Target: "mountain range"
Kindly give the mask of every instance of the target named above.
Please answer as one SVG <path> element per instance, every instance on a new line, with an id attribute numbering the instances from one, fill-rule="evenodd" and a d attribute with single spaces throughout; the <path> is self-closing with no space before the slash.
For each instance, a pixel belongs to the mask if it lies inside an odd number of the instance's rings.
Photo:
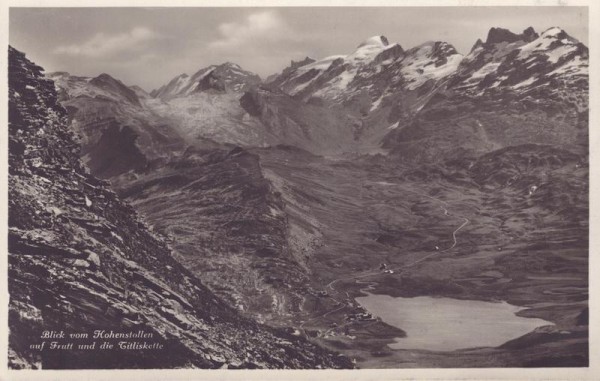
<path id="1" fill-rule="evenodd" d="M 227 360 L 186 365 L 207 367 L 233 363 L 241 367 L 349 367 L 351 357 L 362 367 L 586 366 L 588 359 L 587 319 L 588 199 L 588 48 L 556 26 L 537 34 L 531 27 L 519 34 L 495 27 L 464 56 L 446 41 L 430 41 L 409 49 L 382 36 L 369 37 L 348 54 L 296 61 L 265 80 L 231 62 L 199 69 L 194 75 L 182 74 L 150 93 L 105 74 L 92 78 L 60 72 L 42 75 L 39 68 L 26 75 L 17 74 L 20 67 L 36 67 L 20 53 L 10 49 L 12 76 L 27 84 L 10 86 L 21 95 L 23 86 L 48 89 L 43 101 L 54 105 L 59 132 L 47 132 L 55 140 L 67 139 L 69 167 L 53 170 L 67 185 L 77 173 L 97 185 L 111 204 L 91 213 L 129 210 L 112 223 L 119 232 L 121 223 L 140 227 L 128 237 L 151 236 L 159 256 L 150 268 L 142 258 L 128 258 L 159 278 L 169 290 L 212 301 L 215 326 L 229 314 L 239 320 L 241 338 L 228 331 L 220 335 L 253 348 L 252 334 L 262 342 L 281 343 L 289 357 L 260 362 L 256 353 L 243 360 L 224 349 L 192 349 L 200 353 L 219 353 Z M 499 347 L 448 353 L 391 350 L 388 345 L 408 333 L 379 319 L 361 321 L 352 319 L 364 312 L 354 299 L 365 294 L 365 281 L 369 292 L 397 297 L 431 296 L 470 300 L 502 301 L 528 308 L 519 314 L 553 322 Z M 41 185 L 34 160 L 10 156 L 15 166 L 26 166 L 31 173 L 13 175 L 26 184 L 14 185 L 12 215 L 27 215 L 23 195 Z M 99 242 L 104 256 L 125 255 L 132 244 L 115 239 Z M 11 135 L 11 155 L 38 137 L 32 132 Z M 12 224 L 29 249 L 33 240 L 26 221 Z M 22 115 L 29 104 L 12 94 L 11 103 Z M 203 306 L 183 303 L 187 319 Z M 181 278 L 198 283 L 198 292 L 181 285 Z M 15 349 L 15 363 L 28 364 L 27 356 Z M 57 186 L 55 197 L 65 202 L 67 191 Z M 176 270 L 175 278 L 165 272 L 163 261 Z M 179 366 L 181 359 L 165 360 L 165 366 Z M 11 131 L 25 130 L 11 118 Z M 44 163 L 54 157 L 42 149 Z M 403 271 L 378 271 L 381 265 Z M 24 278 L 31 266 L 18 268 Z M 40 121 L 56 116 L 35 115 Z"/>

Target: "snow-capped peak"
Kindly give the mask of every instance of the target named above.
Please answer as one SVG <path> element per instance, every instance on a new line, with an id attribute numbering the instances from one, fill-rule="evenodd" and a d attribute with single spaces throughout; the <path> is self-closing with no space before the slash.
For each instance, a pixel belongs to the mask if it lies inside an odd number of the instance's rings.
<path id="1" fill-rule="evenodd" d="M 298 95 L 302 97 L 313 96 L 338 101 L 346 99 L 365 90 L 374 97 L 379 99 L 386 86 L 379 85 L 373 88 L 374 77 L 383 78 L 380 74 L 385 71 L 390 72 L 388 85 L 398 86 L 402 83 L 406 83 L 409 89 L 414 90 L 430 80 L 439 80 L 454 72 L 462 59 L 462 55 L 457 52 L 451 44 L 439 41 L 429 41 L 405 52 L 398 43 L 391 44 L 385 36 L 373 36 L 360 43 L 354 52 L 346 56 L 342 55 L 331 56 L 285 72 L 281 78 L 279 84 L 289 95 Z"/>
<path id="2" fill-rule="evenodd" d="M 544 37 L 557 37 L 562 33 L 566 34 L 564 30 L 562 28 L 558 27 L 551 27 L 543 32 L 541 36 Z"/>
<path id="3" fill-rule="evenodd" d="M 332 55 L 311 63 L 303 66 L 298 70 L 304 72 L 312 69 L 323 70 L 324 70 L 330 67 L 334 60 L 342 59 L 342 60 L 347 56 L 341 55 Z"/>
<path id="4" fill-rule="evenodd" d="M 470 93 L 481 95 L 487 92 L 509 91 L 524 94 L 533 89 L 539 91 L 553 82 L 553 95 L 560 92 L 569 93 L 569 86 L 578 87 L 577 81 L 581 78 L 586 77 L 588 72 L 588 50 L 585 46 L 558 27 L 551 27 L 539 35 L 531 28 L 526 29 L 521 35 L 517 35 L 504 29 L 493 28 L 485 44 L 477 44 L 460 66 L 458 79 L 452 85 Z M 561 88 L 556 87 L 556 83 L 562 83 Z"/>
<path id="5" fill-rule="evenodd" d="M 172 79 L 168 84 L 153 92 L 153 96 L 164 100 L 168 100 L 179 97 L 191 95 L 191 94 L 209 89 L 217 90 L 223 92 L 231 91 L 238 92 L 244 91 L 247 87 L 260 82 L 260 78 L 255 74 L 243 69 L 237 64 L 230 62 L 225 62 L 219 65 L 210 65 L 199 70 L 192 75 L 182 74 Z"/>
<path id="6" fill-rule="evenodd" d="M 380 53 L 390 47 L 388 42 L 386 38 L 382 36 L 376 36 L 366 40 L 358 46 L 358 48 L 350 55 L 346 56 L 345 61 L 350 64 L 354 66 L 359 65 L 364 62 L 369 62 L 373 59 Z"/>
<path id="7" fill-rule="evenodd" d="M 389 45 L 389 41 L 388 40 L 385 36 L 379 35 L 378 36 L 374 36 L 367 39 L 360 43 L 357 48 L 359 49 L 366 46 L 378 46 L 383 48 L 384 47 Z"/>
<path id="8" fill-rule="evenodd" d="M 305 64 L 301 65 L 295 65 L 292 61 L 292 66 L 284 71 L 278 83 L 290 94 L 294 95 L 308 88 L 313 81 L 320 77 L 327 78 L 325 86 L 316 91 L 314 95 L 332 99 L 336 98 L 345 92 L 348 86 L 352 81 L 360 70 L 374 63 L 376 58 L 383 52 L 395 48 L 401 52 L 402 51 L 397 44 L 391 45 L 385 36 L 378 35 L 369 38 L 360 43 L 354 52 L 348 55 L 332 55 L 316 61 L 311 60 Z"/>
<path id="9" fill-rule="evenodd" d="M 408 50 L 402 63 L 403 65 L 401 71 L 406 80 L 408 88 L 412 90 L 416 89 L 430 79 L 439 80 L 455 72 L 463 58 L 463 55 L 459 54 L 452 45 L 441 41 L 429 41 Z"/>
<path id="10" fill-rule="evenodd" d="M 230 67 L 238 69 L 242 69 L 241 68 L 239 65 L 228 61 L 218 66 Z"/>
<path id="11" fill-rule="evenodd" d="M 555 63 L 562 57 L 579 50 L 579 41 L 571 37 L 562 29 L 558 27 L 552 27 L 543 32 L 538 38 L 522 46 L 519 53 L 519 58 L 524 58 L 536 53 L 543 52 L 548 56 L 548 61 Z"/>

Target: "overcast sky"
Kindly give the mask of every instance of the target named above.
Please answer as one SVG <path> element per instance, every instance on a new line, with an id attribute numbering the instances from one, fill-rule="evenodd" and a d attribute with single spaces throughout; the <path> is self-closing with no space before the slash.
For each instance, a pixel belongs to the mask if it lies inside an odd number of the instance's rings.
<path id="1" fill-rule="evenodd" d="M 429 40 L 442 40 L 453 44 L 459 52 L 466 54 L 478 38 L 484 40 L 490 27 L 503 27 L 519 33 L 529 26 L 540 32 L 552 26 L 559 26 L 583 43 L 588 44 L 588 20 L 587 7 L 435 7 L 407 8 L 356 7 L 352 8 L 301 7 L 297 8 L 10 8 L 10 44 L 48 71 L 67 71 L 75 75 L 96 76 L 105 71 L 129 85 L 136 84 L 148 90 L 158 87 L 180 73 L 192 74 L 204 66 L 230 61 L 264 77 L 281 70 L 293 59 L 351 53 L 362 40 L 374 35 L 385 35 L 391 43 L 397 42 L 407 49 Z"/>

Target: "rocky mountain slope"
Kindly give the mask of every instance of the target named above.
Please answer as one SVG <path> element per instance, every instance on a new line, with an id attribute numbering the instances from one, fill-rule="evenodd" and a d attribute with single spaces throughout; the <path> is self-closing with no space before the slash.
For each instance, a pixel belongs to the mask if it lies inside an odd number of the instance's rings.
<path id="1" fill-rule="evenodd" d="M 189 271 L 176 260 L 162 237 L 150 231 L 134 210 L 109 189 L 108 183 L 89 174 L 79 158 L 79 148 L 68 126 L 67 113 L 58 103 L 54 83 L 44 78 L 41 68 L 26 59 L 24 54 L 9 47 L 9 329 L 9 365 L 13 368 L 149 368 L 193 367 L 284 368 L 348 367 L 350 362 L 280 330 L 276 331 L 243 318 L 214 295 Z M 141 330 L 153 336 L 152 341 L 164 345 L 164 350 L 113 351 L 73 349 L 66 354 L 60 351 L 30 349 L 30 345 L 39 343 L 42 331 L 90 332 L 98 329 L 120 332 Z M 104 77 L 91 85 L 108 92 L 124 90 L 120 85 Z"/>

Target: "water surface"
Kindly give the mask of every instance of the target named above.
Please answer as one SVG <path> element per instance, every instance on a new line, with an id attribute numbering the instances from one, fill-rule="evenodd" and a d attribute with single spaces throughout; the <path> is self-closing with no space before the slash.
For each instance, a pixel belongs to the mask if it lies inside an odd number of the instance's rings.
<path id="1" fill-rule="evenodd" d="M 502 302 L 497 303 L 471 300 L 461 300 L 449 298 L 418 297 L 410 298 L 393 297 L 386 295 L 380 295 L 368 294 L 368 296 L 356 298 L 359 303 L 374 315 L 378 316 L 386 323 L 404 330 L 408 336 L 404 338 L 396 338 L 396 343 L 390 344 L 392 349 L 420 349 L 438 351 L 446 351 L 476 347 L 495 347 L 530 332 L 539 326 L 550 325 L 554 324 L 538 318 L 527 318 L 516 316 L 515 313 L 525 308 Z"/>

